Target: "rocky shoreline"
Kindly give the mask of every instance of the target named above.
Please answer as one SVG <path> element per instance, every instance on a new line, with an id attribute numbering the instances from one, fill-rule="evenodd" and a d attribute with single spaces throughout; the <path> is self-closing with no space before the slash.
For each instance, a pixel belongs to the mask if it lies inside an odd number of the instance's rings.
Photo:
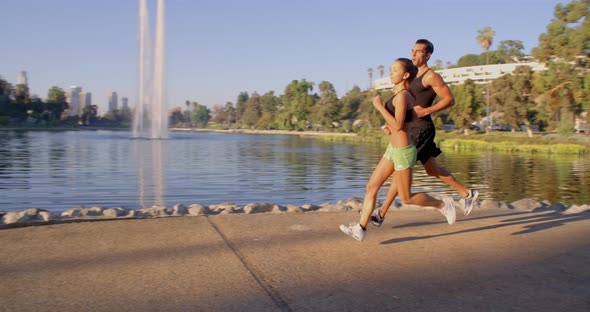
<path id="1" fill-rule="evenodd" d="M 230 202 L 207 206 L 198 204 L 194 204 L 187 206 L 180 204 L 174 205 L 173 207 L 155 206 L 147 208 L 131 209 L 120 207 L 109 208 L 99 207 L 74 207 L 61 212 L 50 211 L 34 208 L 11 212 L 0 212 L 0 229 L 36 225 L 41 225 L 78 222 L 155 218 L 170 217 L 185 217 L 225 214 L 285 213 L 331 212 L 342 211 L 360 211 L 362 206 L 362 198 L 352 197 L 345 200 L 341 200 L 336 203 L 327 203 L 319 205 L 307 204 L 301 206 L 289 205 L 285 206 L 269 203 L 252 203 L 240 206 Z M 572 214 L 590 211 L 590 204 L 567 206 L 561 203 L 553 203 L 526 198 L 510 203 L 500 201 L 484 200 L 477 203 L 474 209 L 479 210 L 500 209 L 526 211 L 524 212 L 552 211 L 562 214 Z M 436 208 L 400 204 L 394 203 L 395 208 L 403 210 L 433 210 Z M 457 202 L 457 208 L 461 208 Z"/>

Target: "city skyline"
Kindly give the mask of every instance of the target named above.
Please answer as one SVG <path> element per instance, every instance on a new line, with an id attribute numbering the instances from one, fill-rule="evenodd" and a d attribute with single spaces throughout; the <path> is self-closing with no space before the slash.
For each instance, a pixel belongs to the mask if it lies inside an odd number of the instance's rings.
<path id="1" fill-rule="evenodd" d="M 427 9 L 417 13 L 419 24 L 410 17 L 414 4 L 377 1 L 369 6 L 355 1 L 331 1 L 311 2 L 307 5 L 263 0 L 247 2 L 225 0 L 212 2 L 168 1 L 166 5 L 167 25 L 168 108 L 183 107 L 185 100 L 196 101 L 211 108 L 216 104 L 234 103 L 240 92 L 263 94 L 270 91 L 280 95 L 291 81 L 305 79 L 318 85 L 322 81 L 332 82 L 340 98 L 355 85 L 365 89 L 368 85 L 367 69 L 383 65 L 387 68 L 396 57 L 410 57 L 410 49 L 416 39 L 427 38 L 434 42 L 435 50 L 432 60 L 456 63 L 460 56 L 484 52 L 476 41 L 477 30 L 490 25 L 496 32 L 491 50 L 502 40 L 522 40 L 527 54 L 538 44 L 538 39 L 552 19 L 555 5 L 569 2 L 546 0 L 502 0 L 491 3 L 475 3 L 465 0 L 451 0 L 442 4 L 437 1 L 423 1 Z M 94 102 L 102 113 L 108 111 L 108 95 L 115 90 L 119 95 L 128 97 L 130 109 L 136 105 L 138 30 L 137 1 L 119 1 L 106 0 L 98 3 L 63 0 L 57 4 L 39 0 L 8 0 L 3 4 L 8 14 L 0 22 L 6 28 L 19 23 L 18 34 L 0 54 L 0 76 L 14 85 L 16 74 L 26 70 L 30 92 L 44 99 L 52 85 L 67 91 L 69 86 L 78 85 L 95 95 Z M 154 21 L 155 1 L 148 1 L 151 21 Z M 52 15 L 51 21 L 43 24 L 28 21 L 42 20 L 44 15 Z M 92 11 L 91 17 L 77 13 Z M 523 21 L 522 12 L 526 12 L 527 19 Z"/>

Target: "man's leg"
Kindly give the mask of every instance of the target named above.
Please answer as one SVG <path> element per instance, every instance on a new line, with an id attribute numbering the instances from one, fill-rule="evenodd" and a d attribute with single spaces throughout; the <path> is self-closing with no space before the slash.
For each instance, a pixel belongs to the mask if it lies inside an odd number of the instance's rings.
<path id="1" fill-rule="evenodd" d="M 440 166 L 439 165 L 434 157 L 430 157 L 423 165 L 425 170 L 428 175 L 436 177 L 448 185 L 456 189 L 460 196 L 464 198 L 469 196 L 469 190 L 462 185 L 452 174 L 452 173 L 445 168 Z"/>
<path id="2" fill-rule="evenodd" d="M 439 166 L 434 157 L 430 157 L 423 165 L 427 174 L 430 176 L 434 176 L 455 189 L 461 195 L 463 204 L 462 208 L 465 216 L 470 214 L 479 195 L 477 189 L 467 189 L 454 177 L 450 171 L 443 167 Z"/>

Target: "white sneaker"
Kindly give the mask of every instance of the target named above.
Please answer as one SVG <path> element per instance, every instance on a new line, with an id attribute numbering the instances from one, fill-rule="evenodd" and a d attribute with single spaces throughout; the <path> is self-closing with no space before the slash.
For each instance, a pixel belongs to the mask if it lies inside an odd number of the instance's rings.
<path id="1" fill-rule="evenodd" d="M 463 205 L 463 211 L 465 216 L 468 216 L 471 212 L 478 197 L 478 191 L 475 189 L 468 189 L 469 193 L 468 197 L 462 199 Z"/>
<path id="2" fill-rule="evenodd" d="M 370 218 L 370 222 L 375 226 L 380 227 L 385 219 L 380 216 L 380 214 L 379 209 L 375 209 L 371 215 Z"/>
<path id="3" fill-rule="evenodd" d="M 359 241 L 363 241 L 365 237 L 367 231 L 362 229 L 359 223 L 353 222 L 347 226 L 345 225 L 340 225 L 340 229 L 346 234 L 358 240 Z"/>
<path id="4" fill-rule="evenodd" d="M 442 198 L 442 200 L 445 204 L 445 206 L 441 209 L 438 210 L 446 217 L 448 224 L 454 224 L 456 219 L 456 212 L 454 200 L 450 197 L 446 196 Z"/>

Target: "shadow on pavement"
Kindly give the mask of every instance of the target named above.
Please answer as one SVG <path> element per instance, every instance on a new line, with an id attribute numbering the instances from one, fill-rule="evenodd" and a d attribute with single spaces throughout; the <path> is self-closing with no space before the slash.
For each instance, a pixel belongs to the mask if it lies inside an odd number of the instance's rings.
<path id="1" fill-rule="evenodd" d="M 521 217 L 517 218 L 501 220 L 498 224 L 474 228 L 452 232 L 433 235 L 418 236 L 402 237 L 384 241 L 380 244 L 390 244 L 428 239 L 466 233 L 482 231 L 495 229 L 509 226 L 524 225 L 524 230 L 518 231 L 511 234 L 516 235 L 527 234 L 560 226 L 573 222 L 586 220 L 590 219 L 590 214 L 586 213 L 565 215 L 555 212 L 551 212 L 545 214 Z M 470 220 L 489 218 L 496 218 L 524 214 L 522 213 L 517 213 L 513 214 L 497 215 L 471 219 Z M 428 225 L 442 223 L 440 222 L 418 222 L 413 225 Z M 407 227 L 412 225 L 411 223 L 394 228 Z"/>

